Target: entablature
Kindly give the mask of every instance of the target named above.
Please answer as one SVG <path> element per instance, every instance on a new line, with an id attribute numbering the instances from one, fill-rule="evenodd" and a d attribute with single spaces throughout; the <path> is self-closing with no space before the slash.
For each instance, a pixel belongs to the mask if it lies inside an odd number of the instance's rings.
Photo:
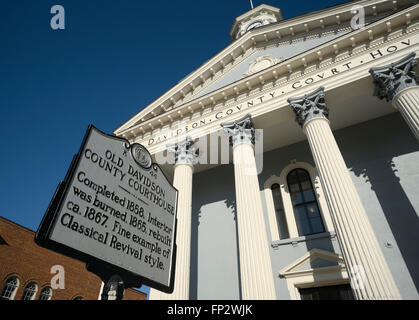
<path id="1" fill-rule="evenodd" d="M 279 40 L 290 41 L 303 35 L 309 36 L 315 30 L 327 31 L 329 27 L 348 28 L 344 24 L 348 24 L 355 13 L 350 10 L 355 5 L 363 6 L 367 17 L 395 12 L 401 8 L 417 3 L 417 0 L 364 0 L 319 11 L 311 14 L 282 21 L 278 23 L 251 30 L 181 81 L 174 87 L 116 130 L 114 134 L 129 138 L 138 133 L 159 127 L 164 121 L 161 116 L 169 121 L 183 117 L 185 113 L 184 106 L 190 107 L 189 103 L 201 91 L 250 55 L 262 44 L 268 45 Z M 247 80 L 246 88 L 251 91 L 255 81 L 253 77 Z M 227 93 L 231 86 L 226 86 L 221 94 L 225 101 Z M 264 75 L 259 75 L 259 82 L 267 82 Z M 360 42 L 360 39 L 353 39 L 351 46 Z M 218 96 L 219 90 L 212 93 L 214 99 Z M 334 50 L 342 50 L 337 42 Z M 324 53 L 320 51 L 318 58 L 323 59 Z M 406 15 L 406 22 L 411 21 L 412 17 Z M 290 63 L 288 71 L 294 71 L 293 67 Z M 308 64 L 309 56 L 303 64 Z M 233 85 L 236 89 L 238 89 L 238 85 Z M 281 70 L 272 70 L 277 73 Z M 199 98 L 200 102 L 206 99 Z M 274 78 L 279 76 L 274 73 Z M 396 27 L 390 25 L 390 29 Z"/>
<path id="2" fill-rule="evenodd" d="M 263 96 L 267 96 L 260 103 L 272 98 L 276 98 L 285 92 L 280 90 L 281 86 L 292 84 L 294 90 L 310 84 L 306 79 L 312 79 L 317 76 L 322 80 L 326 71 L 333 77 L 337 65 L 349 68 L 349 60 L 375 48 L 378 50 L 387 43 L 396 41 L 407 34 L 416 33 L 419 29 L 419 4 L 377 22 L 362 30 L 356 30 L 350 34 L 318 47 L 255 74 L 248 78 L 242 80 L 190 102 L 175 110 L 170 111 L 166 114 L 145 122 L 132 128 L 133 132 L 121 134 L 127 139 L 138 142 L 163 130 L 174 130 L 176 123 L 195 121 L 216 115 L 221 110 L 229 108 L 252 99 L 257 101 Z"/>

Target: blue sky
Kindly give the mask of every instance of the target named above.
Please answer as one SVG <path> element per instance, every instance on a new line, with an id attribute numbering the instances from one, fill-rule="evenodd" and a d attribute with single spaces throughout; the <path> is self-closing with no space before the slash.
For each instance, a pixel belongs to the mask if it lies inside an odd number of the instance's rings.
<path id="1" fill-rule="evenodd" d="M 249 0 L 230 0 L 226 1 L 204 0 L 167 1 L 109 0 L 19 0 L 1 0 L 0 5 L 0 90 L 1 123 L 0 192 L 1 205 L 0 215 L 33 230 L 37 228 L 59 181 L 63 179 L 73 155 L 77 152 L 87 126 L 91 123 L 103 131 L 110 133 L 194 70 L 231 43 L 228 35 L 234 18 L 251 9 Z M 281 8 L 284 18 L 289 18 L 345 2 L 341 0 L 303 1 L 287 0 L 252 0 L 255 6 L 265 3 Z M 55 31 L 50 28 L 51 8 L 55 4 L 63 5 L 66 13 L 66 29 Z"/>

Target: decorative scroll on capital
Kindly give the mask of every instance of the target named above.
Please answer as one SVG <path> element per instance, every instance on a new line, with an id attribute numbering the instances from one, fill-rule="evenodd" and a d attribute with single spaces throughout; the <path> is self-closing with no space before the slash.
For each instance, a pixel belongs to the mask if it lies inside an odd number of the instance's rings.
<path id="1" fill-rule="evenodd" d="M 199 156 L 199 149 L 194 146 L 194 141 L 189 137 L 186 138 L 186 139 L 178 143 L 170 145 L 167 145 L 167 150 L 175 155 L 175 164 L 185 164 L 192 165 L 196 164 L 197 160 Z"/>
<path id="2" fill-rule="evenodd" d="M 370 72 L 374 80 L 375 88 L 374 95 L 381 99 L 385 98 L 388 101 L 392 101 L 395 95 L 405 88 L 419 85 L 415 72 L 411 70 L 418 64 L 415 58 L 416 53 L 412 53 L 402 59 L 389 65 L 370 69 Z"/>
<path id="3" fill-rule="evenodd" d="M 288 102 L 296 114 L 296 121 L 303 127 L 306 122 L 311 119 L 319 117 L 323 117 L 327 119 L 329 114 L 328 109 L 325 103 L 325 98 L 324 89 L 325 88 L 321 87 L 313 92 L 309 94 L 305 95 L 301 97 L 293 98 L 288 99 Z"/>
<path id="4" fill-rule="evenodd" d="M 251 120 L 251 115 L 247 113 L 247 115 L 240 119 L 233 122 L 221 124 L 225 132 L 229 133 L 230 144 L 234 147 L 241 143 L 246 143 L 255 144 L 255 129 L 253 124 Z"/>

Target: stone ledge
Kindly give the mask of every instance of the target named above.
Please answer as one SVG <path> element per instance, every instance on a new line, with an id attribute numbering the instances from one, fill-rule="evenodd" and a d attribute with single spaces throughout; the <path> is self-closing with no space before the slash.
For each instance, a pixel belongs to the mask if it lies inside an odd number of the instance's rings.
<path id="1" fill-rule="evenodd" d="M 333 230 L 332 232 L 325 232 L 311 235 L 292 238 L 274 241 L 270 245 L 274 248 L 285 245 L 292 244 L 293 246 L 297 246 L 299 242 L 304 242 L 314 240 L 326 238 L 333 240 L 336 238 L 336 234 Z"/>

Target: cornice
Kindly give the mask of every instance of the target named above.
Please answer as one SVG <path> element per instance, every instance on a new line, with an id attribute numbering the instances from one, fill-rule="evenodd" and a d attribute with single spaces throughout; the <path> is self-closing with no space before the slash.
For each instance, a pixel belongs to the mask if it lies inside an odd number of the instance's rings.
<path id="1" fill-rule="evenodd" d="M 291 19 L 275 24 L 251 30 L 181 81 L 174 87 L 120 127 L 114 131 L 116 135 L 131 139 L 138 135 L 162 126 L 167 122 L 171 122 L 183 118 L 185 114 L 192 114 L 210 106 L 214 107 L 221 94 L 222 101 L 226 101 L 233 90 L 234 96 L 245 93 L 250 94 L 255 87 L 263 86 L 272 76 L 277 81 L 282 73 L 285 65 L 288 73 L 292 74 L 296 68 L 298 59 L 301 59 L 305 69 L 313 59 L 313 51 L 323 49 L 324 53 L 320 51 L 315 58 L 323 60 L 329 50 L 330 42 L 313 49 L 251 76 L 203 96 L 198 99 L 192 99 L 197 94 L 220 78 L 227 71 L 242 61 L 262 44 L 267 46 L 276 41 L 288 38 L 295 39 L 314 32 L 314 30 L 324 30 L 328 27 L 343 25 L 351 18 L 350 8 L 354 5 L 363 5 L 367 16 L 372 16 L 396 9 L 395 1 L 384 0 L 352 2 L 326 11 L 321 11 L 316 14 Z M 400 16 L 401 12 L 412 10 L 416 6 L 412 6 L 404 10 L 373 23 L 366 28 L 374 34 L 378 34 L 376 29 L 389 19 Z M 333 50 L 338 52 L 344 50 L 348 44 L 342 42 L 343 37 L 347 43 L 348 36 L 343 36 L 332 41 L 336 47 Z M 349 33 L 354 38 L 350 44 L 350 48 L 360 42 L 359 36 L 363 35 L 365 31 L 356 30 Z M 411 22 L 414 16 L 405 17 L 405 22 Z M 398 0 L 404 3 L 417 3 L 417 0 L 411 1 Z M 368 34 L 369 39 L 372 34 Z"/>
<path id="2" fill-rule="evenodd" d="M 255 121 L 276 112 L 275 120 L 278 125 L 285 124 L 294 121 L 294 117 L 287 101 L 288 98 L 299 96 L 314 90 L 320 86 L 326 87 L 328 92 L 332 91 L 339 87 L 343 87 L 347 85 L 352 84 L 362 79 L 371 81 L 369 72 L 370 68 L 391 63 L 405 56 L 411 52 L 416 52 L 419 56 L 419 23 L 401 38 L 397 38 L 390 42 L 386 42 L 385 46 L 379 47 L 383 52 L 388 48 L 396 45 L 401 46 L 399 50 L 393 53 L 389 53 L 377 59 L 371 59 L 364 64 L 357 65 L 346 71 L 333 76 L 326 76 L 324 80 L 319 80 L 314 83 L 295 90 L 291 89 L 292 81 L 280 86 L 274 88 L 270 91 L 275 93 L 275 97 L 262 103 L 258 103 L 251 107 L 246 107 L 247 101 L 242 104 L 238 103 L 228 107 L 220 108 L 219 112 L 223 113 L 223 117 L 219 118 L 214 117 L 215 112 L 211 114 L 207 114 L 197 119 L 190 119 L 179 127 L 174 123 L 172 127 L 167 128 L 162 131 L 155 131 L 152 135 L 148 135 L 144 137 L 138 136 L 134 141 L 147 147 L 152 155 L 166 151 L 166 145 L 177 141 L 187 134 L 193 139 L 198 139 L 213 134 L 218 135 L 222 133 L 220 124 L 224 121 L 238 119 L 250 112 Z M 363 55 L 349 58 L 346 62 L 350 61 L 359 62 L 359 58 L 365 59 L 370 58 L 371 52 L 376 52 L 378 48 L 365 51 Z M 317 69 L 317 72 L 307 76 L 310 77 L 323 72 L 331 72 L 328 68 Z M 405 46 L 400 43 L 410 38 L 411 45 Z M 203 126 L 194 127 L 193 124 L 200 123 L 201 119 L 206 121 Z M 228 110 L 235 110 L 233 115 L 229 116 Z M 192 129 L 185 133 L 185 125 Z M 237 105 L 243 105 L 242 110 L 237 109 Z M 182 131 L 180 135 L 176 133 L 180 127 Z M 259 122 L 258 128 L 265 128 Z M 150 139 L 156 140 L 150 144 Z M 285 90 L 285 94 L 280 93 Z"/>
<path id="3" fill-rule="evenodd" d="M 215 75 L 200 85 L 193 94 L 184 98 L 181 103 L 177 103 L 175 107 L 180 107 L 185 104 L 196 99 L 201 93 L 203 91 L 212 85 L 237 66 L 258 51 L 263 51 L 269 48 L 284 46 L 289 46 L 291 41 L 292 44 L 309 40 L 316 39 L 330 35 L 348 32 L 352 30 L 349 25 L 345 26 L 342 25 L 339 29 L 333 26 L 324 28 L 320 36 L 317 30 L 311 30 L 307 33 L 294 35 L 291 39 L 287 36 L 283 37 L 280 42 L 276 39 L 272 39 L 267 42 L 258 41 L 256 45 L 248 49 L 245 53 L 238 57 L 231 63 L 225 66 L 226 67 L 215 74 Z"/>

